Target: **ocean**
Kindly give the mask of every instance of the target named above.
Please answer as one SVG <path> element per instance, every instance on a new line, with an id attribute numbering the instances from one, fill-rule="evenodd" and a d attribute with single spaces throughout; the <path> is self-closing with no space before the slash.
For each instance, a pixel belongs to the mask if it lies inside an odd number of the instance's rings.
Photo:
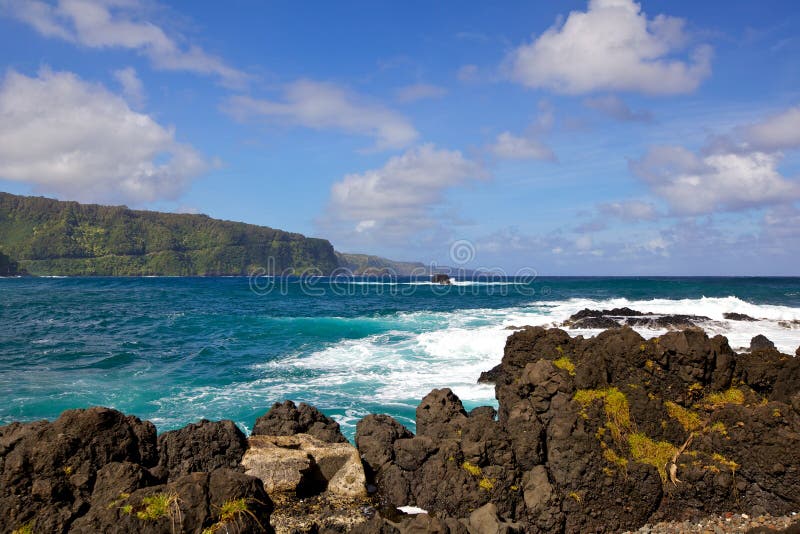
<path id="1" fill-rule="evenodd" d="M 305 280 L 152 277 L 146 278 L 0 278 L 0 424 L 55 418 L 65 409 L 104 405 L 153 421 L 161 433 L 201 419 L 233 419 L 245 432 L 274 402 L 286 399 L 313 404 L 337 420 L 351 440 L 358 420 L 369 413 L 388 413 L 414 430 L 414 413 L 419 400 L 433 388 L 451 387 L 468 408 L 495 403 L 493 386 L 476 384 L 479 374 L 500 362 L 510 326 L 534 325 L 555 326 L 580 309 L 627 306 L 644 312 L 704 315 L 711 319 L 702 325 L 709 334 L 725 334 L 734 349 L 746 349 L 752 336 L 764 333 L 782 351 L 793 354 L 800 343 L 800 278 L 537 278 L 533 280 L 456 281 L 452 286 L 433 285 L 428 282 L 320 278 Z M 724 312 L 740 312 L 759 319 L 753 322 L 727 321 Z M 662 334 L 664 330 L 639 330 L 646 338 Z M 575 330 L 571 335 L 597 335 L 597 330 Z"/>

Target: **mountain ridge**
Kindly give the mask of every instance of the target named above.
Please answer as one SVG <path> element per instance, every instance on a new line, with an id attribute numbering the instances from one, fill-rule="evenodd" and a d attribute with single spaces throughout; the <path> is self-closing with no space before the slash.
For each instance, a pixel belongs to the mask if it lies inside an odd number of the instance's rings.
<path id="1" fill-rule="evenodd" d="M 36 196 L 23 196 L 0 192 L 0 277 L 24 274 L 39 276 L 247 276 L 255 272 L 274 275 L 332 274 L 344 271 L 353 274 L 389 274 L 401 276 L 431 272 L 422 262 L 400 262 L 371 255 L 336 252 L 328 240 L 259 225 L 213 218 L 203 214 L 183 214 L 131 209 L 126 206 L 112 206 L 65 201 Z"/>

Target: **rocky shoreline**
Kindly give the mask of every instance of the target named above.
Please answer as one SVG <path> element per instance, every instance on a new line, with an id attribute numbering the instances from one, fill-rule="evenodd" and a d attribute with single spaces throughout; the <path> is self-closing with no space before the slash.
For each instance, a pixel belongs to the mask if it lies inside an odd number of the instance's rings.
<path id="1" fill-rule="evenodd" d="M 655 322 L 660 318 L 618 310 L 589 312 L 573 320 L 615 326 L 588 340 L 555 328 L 526 327 L 509 335 L 501 364 L 480 378 L 495 385 L 499 408 L 481 407 L 468 412 L 450 389 L 433 390 L 421 401 L 416 414 L 416 435 L 388 415 L 369 415 L 358 423 L 354 448 L 341 433 L 338 424 L 313 407 L 288 401 L 276 404 L 256 422 L 249 438 L 230 421 L 203 421 L 157 436 L 153 424 L 108 408 L 69 410 L 52 422 L 14 423 L 0 428 L 0 532 L 25 534 L 43 532 L 277 532 L 444 533 L 581 532 L 748 532 L 797 531 L 800 506 L 800 359 L 781 353 L 762 339 L 755 339 L 749 352 L 735 353 L 723 336 L 708 337 L 701 329 L 686 324 L 692 317 L 675 318 L 673 331 L 647 341 L 628 326 L 629 320 Z"/>

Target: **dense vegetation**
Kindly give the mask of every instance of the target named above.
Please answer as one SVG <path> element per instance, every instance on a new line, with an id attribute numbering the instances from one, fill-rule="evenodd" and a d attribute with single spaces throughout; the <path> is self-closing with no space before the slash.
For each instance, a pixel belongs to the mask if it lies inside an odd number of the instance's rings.
<path id="1" fill-rule="evenodd" d="M 313 269 L 322 274 L 330 273 L 339 265 L 332 246 L 327 240 L 311 238 L 266 227 L 214 219 L 204 215 L 178 214 L 131 210 L 123 206 L 106 206 L 59 201 L 40 197 L 29 197 L 0 193 L 0 273 L 13 274 L 18 263 L 19 269 L 33 275 L 99 275 L 122 276 L 157 275 L 247 275 L 258 269 L 266 269 L 269 274 L 297 274 Z"/>

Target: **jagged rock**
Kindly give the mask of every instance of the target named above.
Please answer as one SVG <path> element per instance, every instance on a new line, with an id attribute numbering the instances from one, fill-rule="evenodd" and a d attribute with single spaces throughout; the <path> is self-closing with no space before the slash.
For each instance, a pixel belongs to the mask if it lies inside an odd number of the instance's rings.
<path id="1" fill-rule="evenodd" d="M 190 424 L 181 429 L 163 433 L 158 438 L 159 462 L 154 472 L 159 477 L 169 482 L 193 472 L 207 472 L 223 467 L 238 469 L 247 446 L 247 438 L 236 426 L 233 421 L 227 420 L 212 422 L 204 419 L 195 424 Z"/>
<path id="2" fill-rule="evenodd" d="M 342 434 L 338 423 L 323 414 L 314 407 L 301 402 L 297 407 L 292 401 L 288 400 L 282 403 L 275 403 L 267 413 L 257 419 L 253 428 L 252 435 L 287 436 L 302 433 L 309 434 L 320 440 L 333 443 L 344 443 L 348 441 Z"/>
<path id="3" fill-rule="evenodd" d="M 211 528 L 215 531 L 225 532 L 230 529 L 236 532 L 272 532 L 269 521 L 273 506 L 272 502 L 258 479 L 227 469 L 216 469 L 209 473 L 193 473 L 179 478 L 167 484 L 146 487 L 132 492 L 118 494 L 111 502 L 94 502 L 90 512 L 75 522 L 72 530 L 78 532 L 161 533 L 166 534 L 176 532 L 199 532 L 205 528 Z M 222 516 L 223 510 L 233 510 L 231 503 L 237 505 L 230 518 Z"/>
<path id="4" fill-rule="evenodd" d="M 708 317 L 702 316 L 675 314 L 666 314 L 662 315 L 651 313 L 644 313 L 624 307 L 607 310 L 598 310 L 584 309 L 572 315 L 564 322 L 564 326 L 574 329 L 602 329 L 613 328 L 624 325 L 644 327 L 654 329 L 666 329 L 675 330 L 684 329 L 700 325 L 704 322 L 711 321 Z"/>
<path id="5" fill-rule="evenodd" d="M 68 410 L 51 423 L 45 421 L 26 424 L 14 423 L 0 428 L 0 516 L 6 526 L 12 529 L 32 521 L 41 532 L 65 532 L 75 519 L 86 512 L 99 470 L 113 462 L 131 462 L 148 467 L 156 464 L 156 430 L 152 424 L 107 408 L 92 408 L 84 410 Z"/>
<path id="6" fill-rule="evenodd" d="M 258 477 L 263 482 L 267 493 L 286 492 L 294 492 L 301 496 L 319 494 L 325 492 L 342 497 L 357 498 L 366 496 L 365 476 L 357 449 L 348 443 L 332 443 L 321 441 L 308 434 L 297 434 L 292 436 L 251 436 L 242 463 L 246 474 Z"/>
<path id="7" fill-rule="evenodd" d="M 723 312 L 723 317 L 728 320 L 739 321 L 747 321 L 749 322 L 758 320 L 748 315 L 734 312 Z"/>
<path id="8" fill-rule="evenodd" d="M 766 336 L 759 334 L 752 338 L 750 344 L 749 350 L 752 351 L 764 350 L 775 349 L 775 346 L 773 342 L 769 340 Z"/>
<path id="9" fill-rule="evenodd" d="M 495 384 L 499 380 L 502 370 L 502 365 L 498 365 L 493 368 L 487 371 L 482 372 L 479 376 L 477 383 Z"/>
<path id="10" fill-rule="evenodd" d="M 572 337 L 562 330 L 527 327 L 509 336 L 501 365 L 492 370 L 499 405 L 497 417 L 489 407 L 466 413 L 458 398 L 448 390 L 433 390 L 420 404 L 417 413 L 418 435 L 412 436 L 392 418 L 372 416 L 357 426 L 357 443 L 365 448 L 364 461 L 382 499 L 394 506 L 410 504 L 426 509 L 439 523 L 427 525 L 445 533 L 446 519 L 457 519 L 472 532 L 471 514 L 478 510 L 487 517 L 487 531 L 518 528 L 524 532 L 562 532 L 613 531 L 638 528 L 646 523 L 737 509 L 754 514 L 784 514 L 800 505 L 800 360 L 770 349 L 737 356 L 723 336 L 709 337 L 699 328 L 674 331 L 649 341 L 625 325 L 590 338 Z M 376 532 L 387 532 L 391 519 L 383 519 Z"/>

